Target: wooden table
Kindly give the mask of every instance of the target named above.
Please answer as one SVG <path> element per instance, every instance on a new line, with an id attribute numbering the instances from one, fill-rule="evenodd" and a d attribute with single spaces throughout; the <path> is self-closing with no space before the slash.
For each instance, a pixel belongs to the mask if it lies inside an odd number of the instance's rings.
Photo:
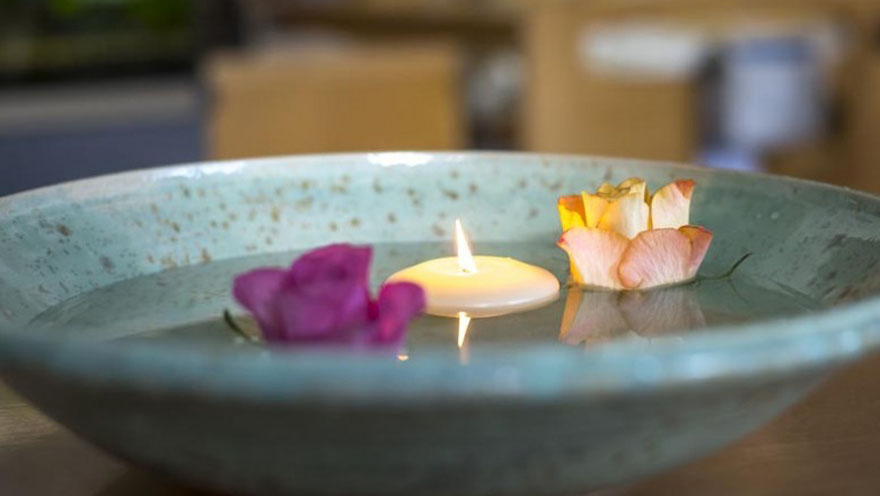
<path id="1" fill-rule="evenodd" d="M 810 397 L 759 431 L 721 452 L 667 473 L 628 487 L 602 491 L 601 496 L 688 495 L 870 495 L 880 493 L 880 474 L 875 461 L 880 450 L 880 379 L 880 359 L 879 355 L 856 365 L 838 375 Z M 162 494 L 172 496 L 206 494 L 187 489 L 130 467 L 107 456 L 65 431 L 25 404 L 6 388 L 0 386 L 0 495 L 31 496 L 132 496 Z"/>

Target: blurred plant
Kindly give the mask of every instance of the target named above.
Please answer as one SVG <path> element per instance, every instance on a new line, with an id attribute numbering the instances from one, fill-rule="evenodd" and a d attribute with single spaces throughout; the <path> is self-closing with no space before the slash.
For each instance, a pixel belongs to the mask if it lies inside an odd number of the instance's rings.
<path id="1" fill-rule="evenodd" d="M 195 2 L 191 0 L 173 1 L 157 0 L 0 0 L 0 82 L 61 78 L 76 74 L 88 76 L 118 74 L 121 67 L 129 73 L 152 70 L 158 67 L 186 67 L 192 59 L 195 33 Z"/>
<path id="2" fill-rule="evenodd" d="M 83 26 L 111 28 L 123 27 L 127 28 L 136 27 L 159 31 L 188 26 L 193 21 L 194 1 L 138 0 L 47 0 L 43 2 L 35 2 L 31 0 L 0 0 L 0 10 L 11 22 L 14 18 L 29 17 L 31 21 L 48 28 L 72 24 Z"/>
<path id="3" fill-rule="evenodd" d="M 134 18 L 140 21 L 144 26 L 158 30 L 173 27 L 178 27 L 189 24 L 192 18 L 193 10 L 193 2 L 191 1 L 137 0 L 128 0 L 128 10 Z"/>

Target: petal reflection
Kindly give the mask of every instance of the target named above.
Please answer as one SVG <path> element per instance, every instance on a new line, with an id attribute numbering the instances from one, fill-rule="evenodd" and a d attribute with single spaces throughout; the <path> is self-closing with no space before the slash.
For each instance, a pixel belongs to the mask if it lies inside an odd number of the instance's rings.
<path id="1" fill-rule="evenodd" d="M 595 345 L 625 336 L 630 333 L 643 337 L 651 337 L 706 326 L 706 320 L 699 301 L 692 287 L 672 287 L 644 292 L 612 292 L 586 291 L 576 288 L 569 289 L 561 324 L 559 340 L 569 345 Z"/>
<path id="2" fill-rule="evenodd" d="M 599 291 L 584 291 L 577 288 L 573 288 L 568 291 L 560 332 L 559 340 L 569 345 L 578 345 L 584 343 L 591 345 L 609 341 L 630 330 L 630 326 L 621 314 L 618 300 L 623 293 Z"/>

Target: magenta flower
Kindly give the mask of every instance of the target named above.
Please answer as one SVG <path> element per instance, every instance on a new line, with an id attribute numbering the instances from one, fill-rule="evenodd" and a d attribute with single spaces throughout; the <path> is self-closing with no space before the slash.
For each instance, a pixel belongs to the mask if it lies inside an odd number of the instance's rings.
<path id="1" fill-rule="evenodd" d="M 376 301 L 370 298 L 368 281 L 372 247 L 343 244 L 334 244 L 310 251 L 295 261 L 289 269 L 273 268 L 261 268 L 237 276 L 233 285 L 233 297 L 255 317 L 266 341 L 278 343 L 316 342 L 343 343 L 355 345 L 372 345 L 399 344 L 403 341 L 409 322 L 425 309 L 425 293 L 420 286 L 406 282 L 386 284 L 381 287 Z"/>

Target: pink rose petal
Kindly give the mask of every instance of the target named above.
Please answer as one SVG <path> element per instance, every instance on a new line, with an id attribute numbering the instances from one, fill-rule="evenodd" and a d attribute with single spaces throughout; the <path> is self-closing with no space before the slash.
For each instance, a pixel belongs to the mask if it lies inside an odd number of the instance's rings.
<path id="1" fill-rule="evenodd" d="M 335 331 L 365 324 L 368 320 L 369 289 L 368 284 L 368 272 L 372 251 L 370 247 L 358 247 L 342 244 L 327 246 L 307 253 L 295 261 L 287 275 L 277 296 L 280 300 L 279 310 L 286 340 L 313 339 L 327 337 Z"/>
<path id="2" fill-rule="evenodd" d="M 381 287 L 375 306 L 377 325 L 372 337 L 372 341 L 385 343 L 401 341 L 403 337 L 409 322 L 426 308 L 426 294 L 420 286 L 409 282 L 387 283 Z"/>
<path id="3" fill-rule="evenodd" d="M 424 309 L 425 296 L 422 288 L 413 284 L 405 283 L 382 286 L 377 301 L 370 300 L 368 282 L 371 247 L 336 244 L 317 249 L 303 255 L 287 270 L 271 268 L 256 270 L 239 276 L 234 280 L 233 293 L 235 299 L 255 316 L 267 342 L 342 343 L 352 346 L 401 343 L 410 320 Z"/>
<path id="4" fill-rule="evenodd" d="M 658 229 L 642 232 L 632 240 L 622 256 L 619 267 L 619 279 L 625 289 L 644 289 L 687 281 L 695 276 L 711 241 L 712 232 L 696 226 L 685 226 L 679 229 Z"/>
<path id="5" fill-rule="evenodd" d="M 266 339 L 272 341 L 281 339 L 283 326 L 276 305 L 275 295 L 279 292 L 287 271 L 279 268 L 264 268 L 254 270 L 240 275 L 235 278 L 233 285 L 233 296 L 237 302 L 250 311 L 257 321 Z"/>
<path id="6" fill-rule="evenodd" d="M 557 244 L 569 254 L 572 263 L 573 273 L 576 282 L 582 285 L 614 289 L 624 289 L 617 272 L 621 257 L 629 244 L 626 238 L 616 232 L 584 227 L 567 230 Z"/>

